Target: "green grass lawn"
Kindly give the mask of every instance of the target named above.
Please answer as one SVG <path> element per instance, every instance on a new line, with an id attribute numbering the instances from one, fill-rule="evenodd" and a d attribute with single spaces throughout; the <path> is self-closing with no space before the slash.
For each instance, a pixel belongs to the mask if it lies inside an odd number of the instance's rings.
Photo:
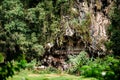
<path id="1" fill-rule="evenodd" d="M 16 73 L 16 75 L 14 75 L 11 79 L 11 77 L 6 80 L 98 80 L 94 78 L 85 78 L 81 76 L 78 76 L 66 74 L 65 73 L 57 74 L 53 73 L 49 74 L 37 74 L 31 72 L 31 71 L 25 70 L 20 71 L 22 72 Z"/>

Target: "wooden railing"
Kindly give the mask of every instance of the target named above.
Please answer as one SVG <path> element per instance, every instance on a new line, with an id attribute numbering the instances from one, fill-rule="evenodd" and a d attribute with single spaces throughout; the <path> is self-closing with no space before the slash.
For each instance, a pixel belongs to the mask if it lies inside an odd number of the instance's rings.
<path id="1" fill-rule="evenodd" d="M 83 50 L 55 50 L 55 52 L 53 53 L 58 54 L 78 54 Z"/>

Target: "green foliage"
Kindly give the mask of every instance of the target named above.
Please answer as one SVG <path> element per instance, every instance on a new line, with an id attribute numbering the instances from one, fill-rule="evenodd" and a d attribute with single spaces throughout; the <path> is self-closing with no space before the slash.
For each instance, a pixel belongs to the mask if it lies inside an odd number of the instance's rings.
<path id="1" fill-rule="evenodd" d="M 120 63 L 120 58 L 119 60 L 120 52 L 119 54 L 120 50 L 120 16 L 119 11 L 120 13 L 120 8 L 118 6 L 118 2 L 117 1 L 119 0 L 115 0 L 114 4 L 113 5 L 109 15 L 111 22 L 110 27 L 109 25 L 108 32 L 110 34 L 108 34 L 110 38 L 110 41 L 109 41 L 105 44 L 108 50 L 112 50 L 115 57 L 116 58 L 110 57 L 108 57 L 106 61 L 103 61 L 107 63 L 107 65 L 109 68 L 105 76 L 105 79 L 108 80 L 112 79 L 117 80 L 120 78 L 120 76 L 119 78 L 120 74 L 117 72 L 120 72 L 120 67 L 119 69 Z M 103 63 L 102 65 L 104 65 Z"/>
<path id="2" fill-rule="evenodd" d="M 35 59 L 31 61 L 32 62 L 27 63 L 26 68 L 29 70 L 33 70 L 33 69 L 37 63 Z"/>
<path id="3" fill-rule="evenodd" d="M 91 61 L 88 65 L 85 65 L 81 67 L 79 67 L 81 72 L 81 75 L 83 75 L 87 77 L 95 77 L 99 79 L 100 80 L 110 80 L 110 79 L 114 80 L 118 80 L 120 75 L 118 72 L 120 71 L 120 67 L 119 69 L 120 63 L 119 64 L 120 60 L 118 59 L 113 58 L 115 57 L 110 57 L 108 56 L 103 59 L 98 59 L 100 58 L 93 60 L 95 61 Z"/>
<path id="4" fill-rule="evenodd" d="M 48 67 L 47 70 L 51 72 L 49 73 L 55 73 L 60 74 L 62 72 L 58 69 L 53 67 Z"/>
<path id="5" fill-rule="evenodd" d="M 69 72 L 72 73 L 78 73 L 79 72 L 79 68 L 84 65 L 88 64 L 89 60 L 90 60 L 87 53 L 84 51 L 82 51 L 78 54 L 80 55 L 74 56 L 69 56 L 69 60 L 70 58 L 69 63 L 70 64 L 74 65 L 70 67 Z"/>
<path id="6" fill-rule="evenodd" d="M 59 24 L 60 26 L 59 20 L 60 22 L 60 18 L 61 14 L 55 14 L 60 12 L 59 11 L 57 8 L 60 7 L 58 6 L 63 4 L 61 3 L 67 3 L 67 0 L 63 1 L 59 1 L 59 0 L 54 4 L 54 1 L 50 0 L 51 1 L 39 1 L 39 2 L 35 7 L 29 8 L 30 7 L 24 8 L 24 4 L 29 5 L 31 1 L 28 1 L 28 4 L 27 1 L 13 0 L 7 1 L 9 0 L 3 0 L 0 5 L 0 27 L 2 31 L 1 30 L 0 35 L 1 39 L 0 40 L 5 42 L 4 44 L 0 42 L 3 46 L 0 47 L 3 49 L 3 52 L 8 53 L 7 48 L 9 48 L 9 54 L 13 55 L 12 56 L 12 58 L 10 60 L 17 58 L 18 54 L 27 54 L 27 59 L 36 57 L 40 56 L 40 54 L 44 53 L 43 46 L 47 41 L 49 41 L 54 40 L 54 39 L 56 35 L 59 30 Z M 12 54 L 16 54 L 16 56 L 14 55 Z M 4 46 L 8 45 L 7 46 L 7 47 Z M 54 11 L 56 12 L 53 12 Z M 35 55 L 37 56 L 34 56 Z"/>
<path id="7" fill-rule="evenodd" d="M 119 55 L 120 49 L 120 13 L 119 15 L 120 10 L 117 6 L 117 2 L 115 2 L 111 10 L 109 15 L 110 17 L 111 23 L 108 29 L 109 36 L 110 38 L 110 42 L 108 42 L 109 44 L 108 43 L 107 48 L 110 48 L 113 52 L 115 56 L 119 56 L 120 54 Z"/>
<path id="8" fill-rule="evenodd" d="M 38 57 L 42 54 L 44 53 L 43 46 L 46 42 L 52 42 L 56 37 L 56 36 L 60 30 L 60 20 L 62 15 L 66 15 L 68 11 L 69 14 L 69 6 L 70 4 L 68 0 L 64 0 L 60 1 L 60 0 L 55 1 L 51 0 L 47 1 L 37 1 L 29 0 L 25 1 L 21 0 L 13 0 L 7 1 L 9 0 L 2 0 L 0 4 L 0 29 L 2 30 L 0 33 L 0 37 L 2 42 L 0 42 L 3 46 L 1 46 L 1 47 L 6 54 L 8 53 L 12 55 L 12 58 L 8 60 L 11 60 L 17 58 L 18 55 L 24 54 L 28 55 L 26 56 L 27 58 L 25 59 L 31 60 L 28 58 L 33 58 Z M 4 44 L 2 43 L 3 41 L 4 43 Z M 8 50 L 10 51 L 7 51 Z"/>
<path id="9" fill-rule="evenodd" d="M 39 53 L 37 55 L 39 56 L 43 54 L 44 53 L 44 49 L 43 46 L 42 46 L 38 44 L 34 44 L 32 47 L 32 51 L 33 50 L 37 53 Z"/>
<path id="10" fill-rule="evenodd" d="M 2 80 L 6 80 L 7 78 L 7 77 L 11 76 L 12 78 L 12 74 L 13 75 L 15 70 L 14 69 L 13 64 L 11 62 L 7 62 L 6 65 L 2 66 L 0 66 L 0 77 Z"/>
<path id="11" fill-rule="evenodd" d="M 0 63 L 4 62 L 4 58 L 3 53 L 0 53 Z"/>
<path id="12" fill-rule="evenodd" d="M 111 50 L 112 46 L 113 46 L 113 42 L 111 41 L 107 41 L 109 42 L 105 42 L 105 47 L 106 45 L 107 50 Z"/>
<path id="13" fill-rule="evenodd" d="M 21 68 L 25 69 L 27 65 L 27 61 L 24 59 L 20 60 L 18 63 L 18 67 Z"/>
<path id="14" fill-rule="evenodd" d="M 52 42 L 56 37 L 56 36 L 60 31 L 60 20 L 62 16 L 63 15 L 67 15 L 65 14 L 69 13 L 69 4 L 70 6 L 69 0 L 55 0 L 57 1 L 51 0 L 35 0 L 37 1 L 31 0 L 4 0 L 0 1 L 0 52 L 1 52 L 5 53 L 6 59 L 5 59 L 7 63 L 12 61 L 13 60 L 17 60 L 19 68 L 25 68 L 26 66 L 26 58 L 29 62 L 30 61 L 36 58 L 37 60 L 44 52 L 44 47 L 43 47 L 46 42 Z M 3 58 L 4 59 L 0 54 L 0 62 L 3 62 Z M 7 64 L 3 65 L 7 67 Z M 26 56 L 21 56 L 24 55 Z"/>
<path id="15" fill-rule="evenodd" d="M 16 72 L 20 71 L 21 69 L 25 69 L 27 65 L 27 61 L 24 59 L 19 60 L 21 61 L 17 61 L 11 60 L 13 61 L 7 62 L 5 63 L 0 66 L 0 77 L 2 80 L 6 80 L 8 77 L 12 77 L 15 73 Z"/>
<path id="16" fill-rule="evenodd" d="M 113 42 L 112 49 L 115 55 L 116 55 L 120 56 L 120 52 L 119 54 L 120 50 L 120 31 L 119 30 L 115 30 L 111 36 L 111 41 Z"/>
<path id="17" fill-rule="evenodd" d="M 90 43 L 91 41 L 91 39 L 89 31 L 89 27 L 91 24 L 91 18 L 89 13 L 85 15 L 85 19 L 84 19 L 80 22 L 78 19 L 74 18 L 71 20 L 69 21 L 71 22 L 69 22 L 71 26 L 75 29 L 77 33 L 76 36 L 80 36 L 81 37 L 82 35 L 82 41 L 85 43 L 86 42 Z"/>

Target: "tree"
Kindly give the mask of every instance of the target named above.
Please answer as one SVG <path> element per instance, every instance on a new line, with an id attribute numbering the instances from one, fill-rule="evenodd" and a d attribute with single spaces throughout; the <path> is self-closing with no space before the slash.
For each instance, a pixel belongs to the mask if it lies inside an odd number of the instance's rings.
<path id="1" fill-rule="evenodd" d="M 109 30 L 110 41 L 112 42 L 112 45 L 110 45 L 112 50 L 113 50 L 114 55 L 119 56 L 120 56 L 119 51 L 120 53 L 120 13 L 119 15 L 120 10 L 117 4 L 118 4 L 117 0 L 114 4 L 114 6 L 113 6 L 111 11 L 110 14 L 110 18 L 111 22 L 110 26 L 108 30 Z"/>

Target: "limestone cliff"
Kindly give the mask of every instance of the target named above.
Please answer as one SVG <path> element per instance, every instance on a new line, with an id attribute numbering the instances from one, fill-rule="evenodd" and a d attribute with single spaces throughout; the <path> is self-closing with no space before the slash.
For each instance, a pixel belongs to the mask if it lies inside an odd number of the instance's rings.
<path id="1" fill-rule="evenodd" d="M 43 59 L 44 64 L 56 66 L 60 66 L 59 65 L 63 66 L 65 61 L 68 60 L 68 55 L 76 55 L 80 53 L 80 51 L 85 50 L 89 55 L 94 57 L 102 55 L 105 55 L 106 50 L 104 44 L 105 41 L 107 41 L 107 28 L 110 23 L 109 18 L 109 14 L 111 7 L 113 4 L 113 0 L 74 0 L 70 7 L 70 13 L 61 17 L 61 30 L 60 32 L 54 41 L 54 45 L 44 54 L 44 61 Z"/>
<path id="2" fill-rule="evenodd" d="M 77 6 L 79 11 L 79 20 L 82 21 L 83 13 L 86 14 L 88 14 L 89 12 L 91 19 L 91 24 L 89 25 L 90 29 L 89 32 L 90 30 L 90 35 L 92 40 L 91 45 L 94 50 L 97 50 L 98 47 L 99 50 L 98 49 L 98 53 L 101 48 L 102 51 L 105 51 L 104 41 L 108 40 L 107 39 L 107 37 L 106 30 L 110 22 L 109 19 L 108 15 L 113 2 L 111 1 L 113 0 L 81 0 L 81 2 L 78 1 L 80 0 L 75 1 L 77 2 Z"/>
<path id="3" fill-rule="evenodd" d="M 111 7 L 113 4 L 113 0 L 89 0 L 85 1 L 84 1 L 80 3 L 78 3 L 80 4 L 78 5 L 82 8 L 78 10 L 83 10 L 83 12 L 87 13 L 85 14 L 90 13 L 91 15 L 91 19 L 90 32 L 92 40 L 92 46 L 95 50 L 95 46 L 97 49 L 98 47 L 104 51 L 105 51 L 104 44 L 103 45 L 104 41 L 108 40 L 107 39 L 107 28 L 110 23 L 109 18 L 109 14 Z M 79 5 L 83 5 L 83 7 L 82 7 Z M 81 15 L 81 12 L 80 13 Z"/>
<path id="4" fill-rule="evenodd" d="M 62 26 L 64 21 L 64 23 L 67 23 L 65 35 L 69 36 L 73 36 L 76 32 L 76 34 L 80 34 L 81 39 L 80 40 L 82 40 L 84 44 L 85 45 L 84 48 L 88 47 L 88 49 L 92 49 L 88 51 L 93 51 L 90 53 L 97 53 L 98 55 L 100 54 L 104 54 L 106 50 L 104 44 L 104 43 L 107 39 L 107 28 L 110 23 L 109 18 L 109 14 L 111 7 L 113 4 L 113 0 L 75 0 L 72 7 L 71 8 L 71 12 L 74 16 L 74 18 L 69 15 L 63 16 L 64 17 L 63 19 Z M 74 20 L 78 21 L 78 25 L 76 28 L 76 23 L 75 25 Z M 90 36 L 86 36 L 87 33 Z M 83 41 L 82 38 L 83 38 L 84 38 Z M 69 26 L 68 24 L 69 21 Z M 80 29 L 81 31 L 78 30 Z M 79 46 L 81 45 L 80 43 Z M 88 38 L 85 38 L 86 37 Z"/>

